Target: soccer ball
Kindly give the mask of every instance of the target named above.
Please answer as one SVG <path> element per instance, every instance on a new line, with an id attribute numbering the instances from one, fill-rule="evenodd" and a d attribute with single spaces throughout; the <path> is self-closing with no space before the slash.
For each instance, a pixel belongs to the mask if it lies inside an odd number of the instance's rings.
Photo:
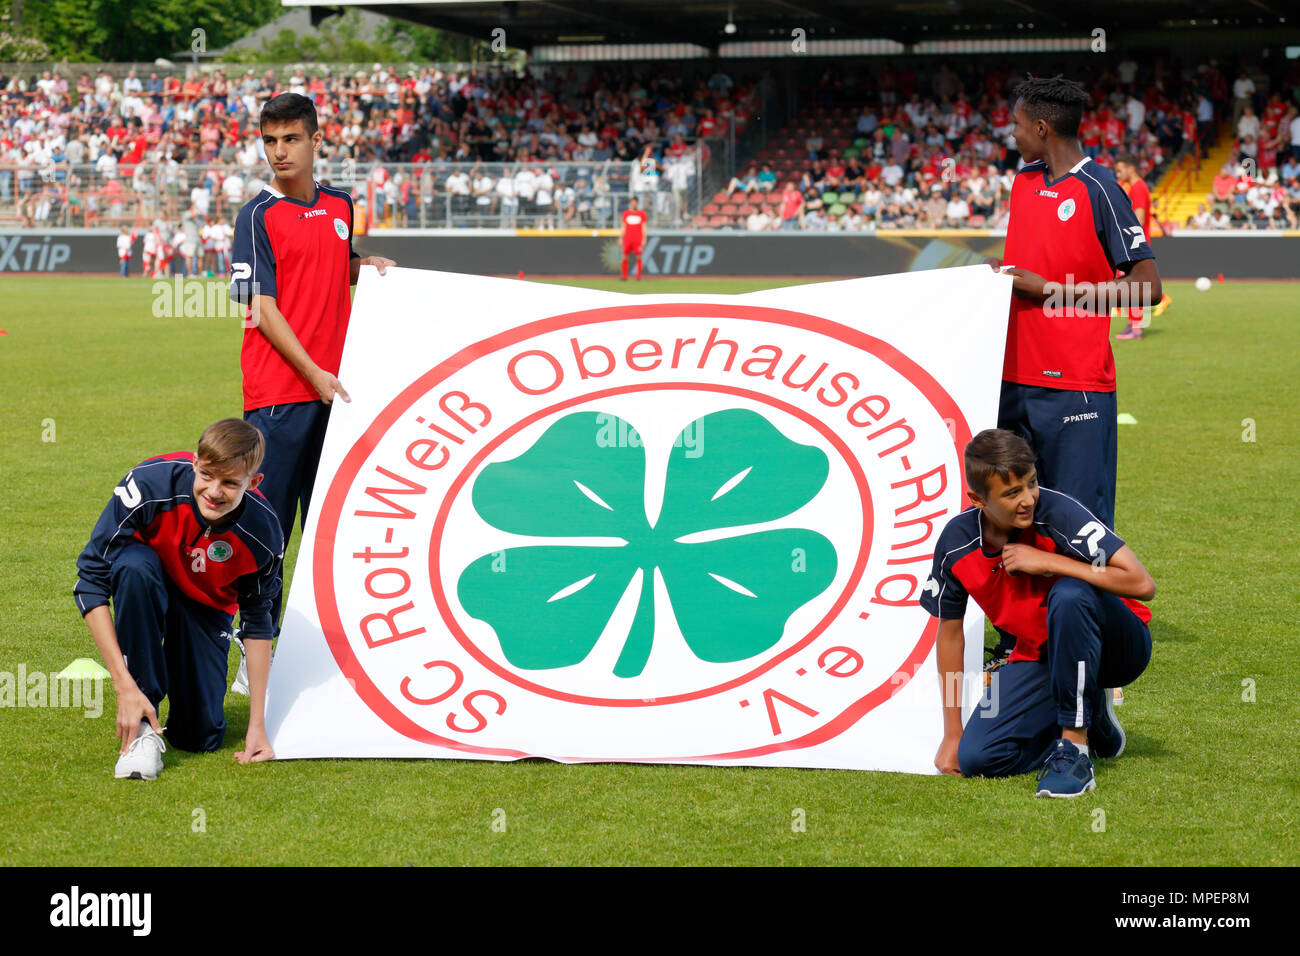
<path id="1" fill-rule="evenodd" d="M 1210 290 L 1212 285 L 1211 280 L 1207 277 L 1202 276 L 1197 279 L 1195 283 L 1195 288 L 1201 292 L 1206 292 Z"/>

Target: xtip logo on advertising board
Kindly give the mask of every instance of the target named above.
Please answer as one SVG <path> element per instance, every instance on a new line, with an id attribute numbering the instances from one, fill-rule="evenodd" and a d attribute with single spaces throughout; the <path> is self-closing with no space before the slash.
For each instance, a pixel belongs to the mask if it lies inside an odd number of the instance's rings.
<path id="1" fill-rule="evenodd" d="M 53 242 L 49 236 L 38 241 L 33 239 L 26 240 L 20 235 L 13 235 L 8 237 L 0 236 L 0 272 L 51 272 L 71 258 L 71 246 L 65 242 Z"/>
<path id="2" fill-rule="evenodd" d="M 694 236 L 687 236 L 681 239 L 658 236 L 651 236 L 646 241 L 643 252 L 643 270 L 647 276 L 707 274 L 708 266 L 714 262 L 716 250 L 712 243 L 699 241 Z M 622 248 L 617 240 L 611 240 L 602 247 L 602 263 L 605 269 L 613 274 L 621 270 Z"/>

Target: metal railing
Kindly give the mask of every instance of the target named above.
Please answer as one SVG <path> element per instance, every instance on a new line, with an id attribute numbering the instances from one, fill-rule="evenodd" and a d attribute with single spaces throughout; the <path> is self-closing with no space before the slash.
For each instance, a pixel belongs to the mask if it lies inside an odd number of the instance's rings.
<path id="1" fill-rule="evenodd" d="M 462 163 L 435 161 L 413 164 L 318 160 L 313 171 L 318 181 L 352 192 L 357 212 L 356 233 L 363 234 L 372 228 L 618 228 L 619 216 L 634 195 L 648 213 L 652 227 L 679 228 L 690 222 L 703 204 L 702 163 L 698 149 L 671 163 L 682 168 L 643 168 L 641 162 L 612 160 L 576 162 Z M 31 228 L 144 226 L 159 218 L 172 224 L 195 213 L 205 221 L 234 223 L 241 207 L 272 180 L 265 165 L 145 163 L 135 165 L 62 163 L 39 166 L 0 165 L 0 224 Z"/>

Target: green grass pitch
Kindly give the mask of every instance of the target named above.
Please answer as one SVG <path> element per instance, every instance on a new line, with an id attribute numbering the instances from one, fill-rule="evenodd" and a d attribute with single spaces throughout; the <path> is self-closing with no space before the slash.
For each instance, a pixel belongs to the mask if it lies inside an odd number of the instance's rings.
<path id="1" fill-rule="evenodd" d="M 113 696 L 107 687 L 98 720 L 68 708 L 0 709 L 0 863 L 7 865 L 799 864 L 1296 865 L 1300 764 L 1292 756 L 1300 710 L 1300 641 L 1296 622 L 1300 365 L 1295 283 L 1223 284 L 1201 295 L 1187 282 L 1168 282 L 1174 304 L 1140 342 L 1116 342 L 1121 408 L 1139 423 L 1121 427 L 1118 528 L 1157 580 L 1153 662 L 1119 712 L 1130 738 L 1125 757 L 1099 765 L 1097 792 L 1069 802 L 1032 799 L 1032 777 L 988 781 L 860 772 L 666 766 L 368 760 L 236 765 L 248 714 L 247 697 L 227 697 L 228 735 L 220 752 L 201 757 L 168 751 L 166 772 L 154 783 L 114 780 Z M 230 319 L 153 318 L 149 282 L 108 278 L 0 277 L 3 415 L 0 419 L 0 671 L 57 672 L 76 657 L 98 657 L 71 599 L 75 559 L 116 481 L 144 455 L 192 447 L 203 425 L 240 409 L 238 324 Z M 574 283 L 640 292 L 744 292 L 766 284 L 743 280 L 594 280 Z"/>

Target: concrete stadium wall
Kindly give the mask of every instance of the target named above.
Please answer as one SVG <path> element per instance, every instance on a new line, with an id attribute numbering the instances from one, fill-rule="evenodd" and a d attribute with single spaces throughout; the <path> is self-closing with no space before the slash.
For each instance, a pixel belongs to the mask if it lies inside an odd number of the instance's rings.
<path id="1" fill-rule="evenodd" d="M 714 232 L 657 233 L 648 239 L 644 272 L 650 276 L 864 276 L 963 265 L 1002 255 L 1004 240 L 1000 234 L 973 232 L 902 232 L 872 236 L 843 234 L 747 234 Z M 526 276 L 617 274 L 620 253 L 617 239 L 606 236 L 521 237 L 505 232 L 478 234 L 461 231 L 430 231 L 418 234 L 388 233 L 358 237 L 354 246 L 360 253 L 384 255 L 406 266 L 456 272 L 513 275 L 522 270 Z M 1263 233 L 1219 234 L 1201 233 L 1152 240 L 1163 278 L 1191 278 L 1221 274 L 1230 279 L 1300 279 L 1300 234 Z M 115 273 L 118 268 L 114 230 L 0 230 L 0 275 L 19 273 Z M 138 275 L 140 264 L 138 244 L 132 270 Z"/>

